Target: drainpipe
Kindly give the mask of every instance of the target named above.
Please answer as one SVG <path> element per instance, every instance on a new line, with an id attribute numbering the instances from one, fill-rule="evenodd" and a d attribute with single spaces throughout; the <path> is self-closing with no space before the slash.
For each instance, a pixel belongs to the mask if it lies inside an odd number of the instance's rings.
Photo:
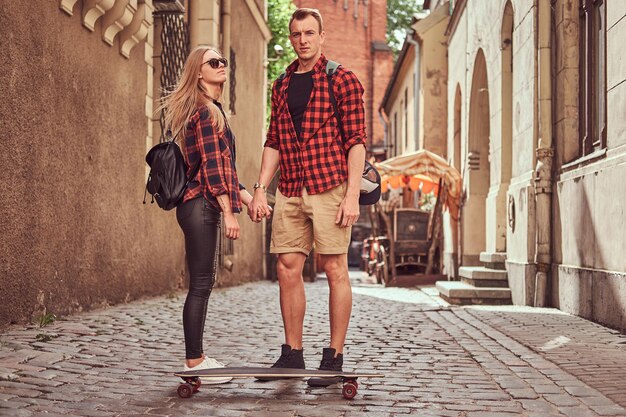
<path id="1" fill-rule="evenodd" d="M 536 267 L 534 301 L 534 306 L 539 307 L 545 306 L 547 301 L 547 286 L 551 265 L 551 216 L 552 184 L 552 164 L 553 160 L 552 135 L 553 122 L 552 117 L 552 72 L 551 53 L 552 7 L 554 0 L 550 1 L 536 0 L 537 18 L 538 90 L 538 147 L 536 151 L 537 164 L 535 170 L 534 186 L 536 211 L 535 262 Z"/>
<path id="2" fill-rule="evenodd" d="M 385 159 L 390 157 L 388 149 L 390 149 L 389 142 L 389 120 L 384 108 L 380 105 L 378 113 L 379 119 L 383 125 L 384 129 L 383 146 L 383 150 L 385 153 Z"/>
<path id="3" fill-rule="evenodd" d="M 222 45 L 221 47 L 223 56 L 230 61 L 231 37 L 231 0 L 221 0 L 221 25 Z M 224 91 L 222 92 L 223 98 L 224 103 L 229 103 L 228 108 L 230 108 L 230 99 L 229 95 L 230 91 L 228 81 L 224 86 Z"/>
<path id="4" fill-rule="evenodd" d="M 419 92 L 420 74 L 419 67 L 420 45 L 421 44 L 413 39 L 413 35 L 417 33 L 413 29 L 407 36 L 406 40 L 409 44 L 413 45 L 415 49 L 414 70 L 414 90 L 413 94 L 414 98 L 414 124 L 415 146 L 415 150 L 420 150 L 419 135 L 420 130 L 419 119 L 419 105 L 420 107 Z"/>

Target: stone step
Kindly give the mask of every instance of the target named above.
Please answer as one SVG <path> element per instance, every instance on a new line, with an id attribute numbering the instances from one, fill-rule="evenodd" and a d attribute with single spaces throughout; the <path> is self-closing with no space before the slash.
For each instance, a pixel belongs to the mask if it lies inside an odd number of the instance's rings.
<path id="1" fill-rule="evenodd" d="M 511 304 L 511 292 L 509 288 L 491 287 L 476 287 L 466 283 L 457 281 L 437 281 L 436 287 L 440 294 L 441 298 L 451 304 L 459 305 L 478 304 Z"/>
<path id="2" fill-rule="evenodd" d="M 479 257 L 480 261 L 484 263 L 484 265 L 488 268 L 501 270 L 505 270 L 506 266 L 505 267 L 507 257 L 505 252 L 496 252 L 492 253 L 488 252 L 481 252 Z"/>
<path id="3" fill-rule="evenodd" d="M 477 287 L 508 287 L 508 275 L 507 271 L 482 267 L 459 267 L 459 276 L 461 277 L 461 281 Z"/>

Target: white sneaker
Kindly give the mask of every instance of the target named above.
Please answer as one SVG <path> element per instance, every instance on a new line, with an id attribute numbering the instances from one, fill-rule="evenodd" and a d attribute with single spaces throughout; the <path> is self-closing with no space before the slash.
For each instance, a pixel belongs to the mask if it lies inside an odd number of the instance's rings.
<path id="1" fill-rule="evenodd" d="M 184 371 L 192 371 L 208 369 L 220 368 L 224 368 L 226 366 L 215 359 L 211 358 L 205 356 L 204 360 L 196 366 L 191 368 L 184 364 Z M 202 384 L 218 384 L 227 383 L 233 379 L 230 377 L 202 377 L 201 380 Z"/>

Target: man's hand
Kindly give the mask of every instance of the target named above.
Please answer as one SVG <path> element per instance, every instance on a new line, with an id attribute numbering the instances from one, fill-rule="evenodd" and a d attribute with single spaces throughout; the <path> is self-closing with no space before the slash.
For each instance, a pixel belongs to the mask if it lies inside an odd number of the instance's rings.
<path id="1" fill-rule="evenodd" d="M 253 199 L 248 206 L 248 214 L 253 222 L 259 222 L 265 217 L 271 217 L 272 208 L 268 205 L 266 196 L 264 190 L 260 188 L 257 188 L 254 193 Z"/>
<path id="2" fill-rule="evenodd" d="M 240 227 L 237 219 L 232 212 L 224 212 L 224 221 L 226 230 L 226 237 L 230 239 L 235 240 L 239 237 L 240 231 Z"/>
<path id="3" fill-rule="evenodd" d="M 336 218 L 335 223 L 343 227 L 347 227 L 351 226 L 358 220 L 360 212 L 359 211 L 359 202 L 358 204 L 359 197 L 358 193 L 354 195 L 350 194 L 347 194 L 342 201 L 339 208 Z"/>

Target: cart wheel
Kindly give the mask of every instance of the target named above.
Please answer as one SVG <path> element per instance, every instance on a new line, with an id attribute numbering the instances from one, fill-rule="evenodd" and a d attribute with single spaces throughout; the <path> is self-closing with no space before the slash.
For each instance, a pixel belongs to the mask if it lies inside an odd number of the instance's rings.
<path id="1" fill-rule="evenodd" d="M 351 381 L 352 382 L 348 382 L 343 385 L 342 393 L 344 398 L 349 400 L 354 398 L 356 396 L 357 392 L 357 385 L 356 383 Z"/>
<path id="2" fill-rule="evenodd" d="M 385 286 L 389 285 L 389 267 L 387 259 L 386 249 L 381 245 L 377 254 L 377 281 Z"/>
<path id="3" fill-rule="evenodd" d="M 185 383 L 184 384 L 180 384 L 177 390 L 177 392 L 180 398 L 190 398 L 192 395 L 193 390 L 193 386 L 191 384 Z"/>

